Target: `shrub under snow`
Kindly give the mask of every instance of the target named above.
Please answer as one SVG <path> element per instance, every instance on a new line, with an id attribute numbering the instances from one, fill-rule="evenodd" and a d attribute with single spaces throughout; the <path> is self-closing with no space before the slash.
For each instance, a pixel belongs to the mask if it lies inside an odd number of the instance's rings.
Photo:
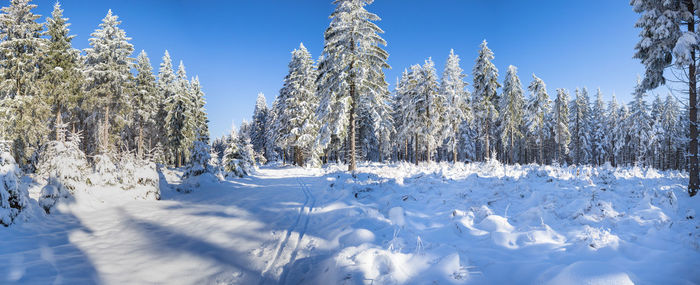
<path id="1" fill-rule="evenodd" d="M 48 183 L 42 190 L 39 202 L 46 212 L 50 212 L 50 208 L 57 203 L 59 199 L 71 197 L 76 191 L 85 189 L 87 177 L 86 174 L 89 169 L 88 162 L 86 156 L 80 149 L 80 135 L 74 132 L 67 141 L 52 141 L 47 143 L 42 149 L 38 164 L 37 173 L 43 176 L 48 176 Z"/>
<path id="2" fill-rule="evenodd" d="M 14 159 L 6 149 L 6 148 L 3 144 L 3 149 L 0 149 L 0 223 L 4 226 L 9 226 L 19 214 L 28 204 L 28 193 L 19 187 L 20 170 Z"/>

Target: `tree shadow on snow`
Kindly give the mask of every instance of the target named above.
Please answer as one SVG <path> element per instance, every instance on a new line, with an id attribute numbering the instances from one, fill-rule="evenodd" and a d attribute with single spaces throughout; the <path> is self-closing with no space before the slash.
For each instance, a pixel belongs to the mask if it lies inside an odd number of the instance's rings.
<path id="1" fill-rule="evenodd" d="M 101 283 L 101 280 L 90 257 L 77 246 L 71 242 L 71 235 L 78 233 L 87 234 L 92 234 L 91 230 L 82 223 L 79 218 L 69 212 L 61 211 L 54 208 L 48 216 L 35 200 L 31 200 L 29 206 L 24 214 L 30 216 L 28 221 L 13 225 L 7 228 L 0 227 L 0 265 L 0 284 L 90 284 Z M 76 203 L 71 197 L 62 199 L 61 203 Z"/>

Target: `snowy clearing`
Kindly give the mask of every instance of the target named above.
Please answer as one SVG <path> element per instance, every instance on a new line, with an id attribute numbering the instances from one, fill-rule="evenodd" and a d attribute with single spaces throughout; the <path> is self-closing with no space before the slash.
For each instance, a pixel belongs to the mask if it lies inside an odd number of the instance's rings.
<path id="1" fill-rule="evenodd" d="M 509 166 L 493 163 L 469 164 L 431 164 L 418 167 L 410 164 L 361 164 L 356 178 L 342 171 L 346 167 L 340 165 L 317 169 L 266 166 L 250 177 L 221 181 L 208 174 L 202 176 L 191 193 L 178 193 L 181 171 L 164 170 L 161 177 L 162 201 L 127 198 L 125 191 L 114 189 L 94 189 L 76 194 L 74 201 L 60 203 L 56 212 L 46 216 L 36 203 L 41 183 L 23 178 L 33 203 L 14 226 L 0 229 L 1 283 L 68 284 L 95 283 L 118 284 L 170 283 L 185 284 L 469 284 L 691 284 L 700 282 L 700 225 L 696 216 L 700 208 L 686 193 L 687 174 L 634 168 Z"/>

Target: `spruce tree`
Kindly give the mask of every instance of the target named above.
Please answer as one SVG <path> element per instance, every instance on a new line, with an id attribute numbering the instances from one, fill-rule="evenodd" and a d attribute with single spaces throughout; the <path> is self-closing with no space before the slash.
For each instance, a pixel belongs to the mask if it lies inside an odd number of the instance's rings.
<path id="1" fill-rule="evenodd" d="M 591 158 L 590 135 L 590 116 L 589 112 L 590 106 L 590 102 L 587 90 L 585 87 L 581 90 L 577 88 L 575 91 L 576 97 L 571 102 L 569 128 L 572 134 L 572 136 L 570 148 L 573 153 L 572 155 L 573 163 L 581 165 L 582 164 L 588 164 Z"/>
<path id="2" fill-rule="evenodd" d="M 557 97 L 554 102 L 554 114 L 552 118 L 554 126 L 555 160 L 560 163 L 565 162 L 569 151 L 568 147 L 571 140 L 571 134 L 569 128 L 569 93 L 567 90 L 559 88 L 557 91 Z"/>
<path id="3" fill-rule="evenodd" d="M 528 87 L 528 91 L 530 92 L 530 97 L 527 103 L 525 118 L 525 122 L 530 137 L 534 137 L 538 155 L 538 163 L 545 164 L 544 155 L 545 142 L 548 140 L 548 133 L 547 131 L 549 123 L 547 120 L 547 116 L 551 111 L 551 105 L 552 103 L 547 92 L 545 82 L 533 74 L 533 80 Z"/>
<path id="4" fill-rule="evenodd" d="M 80 109 L 80 103 L 84 100 L 82 86 L 84 80 L 81 68 L 79 50 L 73 48 L 71 44 L 72 40 L 75 36 L 70 35 L 68 19 L 63 17 L 63 11 L 59 3 L 56 1 L 51 17 L 47 18 L 46 26 L 48 38 L 47 51 L 42 61 L 42 82 L 44 85 L 41 90 L 47 95 L 47 101 L 52 109 L 51 117 L 54 118 L 59 114 L 62 116 L 61 121 L 74 126 L 79 123 Z M 54 132 L 54 137 L 60 135 Z"/>
<path id="5" fill-rule="evenodd" d="M 189 82 L 186 75 L 184 65 L 181 61 L 178 70 L 178 76 L 175 82 L 174 93 L 166 99 L 165 108 L 167 115 L 165 121 L 165 126 L 167 137 L 167 142 L 166 147 L 171 157 L 171 163 L 177 167 L 181 166 L 189 153 L 189 146 L 191 142 L 191 126 L 188 121 L 191 116 L 192 105 Z"/>
<path id="6" fill-rule="evenodd" d="M 86 56 L 85 70 L 86 78 L 86 99 L 82 108 L 88 113 L 85 119 L 86 141 L 95 142 L 94 136 L 98 126 L 97 122 L 102 120 L 109 125 L 109 144 L 113 145 L 117 142 L 127 142 L 125 132 L 131 113 L 130 96 L 133 91 L 130 85 L 132 78 L 131 70 L 133 59 L 130 57 L 134 50 L 130 40 L 119 26 L 121 23 L 110 9 L 102 22 L 89 40 L 91 46 L 85 50 Z M 87 154 L 95 153 L 97 147 L 93 144 L 88 144 Z"/>
<path id="7" fill-rule="evenodd" d="M 503 87 L 503 93 L 500 99 L 500 108 L 499 119 L 501 126 L 501 140 L 503 145 L 507 147 L 509 153 L 508 160 L 509 163 L 514 163 L 515 143 L 524 136 L 521 132 L 523 122 L 524 94 L 520 80 L 517 74 L 517 67 L 510 65 L 507 72 Z"/>
<path id="8" fill-rule="evenodd" d="M 51 117 L 50 110 L 46 96 L 41 91 L 40 72 L 41 60 L 44 56 L 47 44 L 47 40 L 41 37 L 44 26 L 36 21 L 40 16 L 31 12 L 37 5 L 31 4 L 29 0 L 11 0 L 10 6 L 1 8 L 0 19 L 0 109 L 5 114 L 0 122 L 0 134 L 13 142 L 12 152 L 18 164 L 22 166 L 29 166 L 30 158 L 37 149 L 48 140 Z"/>
<path id="9" fill-rule="evenodd" d="M 614 93 L 613 93 L 611 101 L 610 100 L 607 107 L 606 116 L 606 125 L 605 132 L 607 135 L 609 140 L 608 145 L 606 151 L 609 155 L 609 160 L 612 166 L 616 166 L 620 158 L 617 155 L 617 151 L 619 147 L 618 137 L 616 134 L 620 123 L 620 113 L 619 106 Z"/>
<path id="10" fill-rule="evenodd" d="M 333 2 L 336 6 L 335 11 L 330 16 L 332 20 L 324 35 L 325 42 L 323 56 L 319 63 L 319 75 L 318 93 L 321 97 L 319 109 L 317 113 L 322 125 L 319 138 L 319 145 L 324 148 L 328 147 L 332 139 L 340 140 L 349 139 L 349 171 L 354 171 L 356 167 L 356 129 L 357 117 L 359 112 L 358 103 L 363 101 L 363 96 L 381 96 L 378 94 L 388 94 L 385 83 L 381 84 L 384 78 L 383 69 L 390 67 L 386 62 L 389 54 L 380 47 L 387 44 L 379 35 L 384 32 L 374 22 L 381 20 L 378 16 L 365 10 L 365 6 L 371 4 L 374 0 L 337 0 Z"/>
<path id="11" fill-rule="evenodd" d="M 697 75 L 698 33 L 696 27 L 700 13 L 697 1 L 632 0 L 630 3 L 636 12 L 642 14 L 635 26 L 641 29 L 640 40 L 635 47 L 636 51 L 635 56 L 645 65 L 646 71 L 639 87 L 645 90 L 650 90 L 666 83 L 664 72 L 668 67 L 673 66 L 680 68 L 686 74 L 688 93 L 688 130 L 689 136 L 688 151 L 689 175 L 688 192 L 691 197 L 696 195 L 700 188 L 700 168 L 698 160 L 698 108 Z"/>
<path id="12" fill-rule="evenodd" d="M 591 140 L 593 163 L 597 165 L 602 165 L 606 160 L 608 156 L 609 142 L 608 132 L 606 130 L 608 122 L 601 90 L 598 88 L 595 102 L 591 110 L 591 114 L 590 116 L 592 125 L 590 129 L 591 133 Z"/>
<path id="13" fill-rule="evenodd" d="M 156 117 L 156 122 L 166 122 L 166 117 L 168 116 L 167 107 L 167 101 L 171 99 L 174 96 L 176 88 L 175 81 L 176 83 L 176 78 L 169 52 L 166 49 L 159 67 L 158 78 L 156 85 L 157 93 L 158 111 Z M 168 145 L 168 136 L 166 124 L 159 124 L 158 133 L 159 142 L 164 146 Z M 169 149 L 164 150 L 170 158 L 174 157 L 172 153 L 167 153 Z"/>
<path id="14" fill-rule="evenodd" d="M 259 93 L 257 98 L 256 103 L 253 114 L 253 118 L 251 134 L 251 142 L 256 153 L 260 154 L 264 156 L 266 141 L 266 130 L 269 111 L 267 105 L 265 97 L 263 93 Z"/>
<path id="15" fill-rule="evenodd" d="M 134 134 L 131 136 L 138 140 L 134 143 L 137 147 L 137 152 L 140 158 L 141 154 L 145 153 L 146 148 L 151 149 L 158 141 L 153 141 L 152 138 L 158 136 L 159 124 L 157 120 L 158 108 L 158 97 L 155 78 L 150 61 L 145 51 L 142 50 L 137 58 L 136 67 L 136 75 L 134 79 L 134 85 L 135 91 L 132 103 L 133 112 L 132 116 L 131 129 Z M 147 136 L 149 141 L 145 141 Z"/>
<path id="16" fill-rule="evenodd" d="M 452 153 L 452 158 L 453 162 L 457 163 L 458 150 L 457 148 L 459 144 L 460 136 L 459 128 L 462 123 L 469 118 L 470 112 L 469 106 L 467 105 L 468 101 L 469 92 L 464 89 L 468 85 L 463 79 L 467 76 L 463 74 L 463 70 L 459 65 L 460 59 L 451 48 L 441 81 L 440 92 L 445 97 L 443 109 L 445 110 L 442 132 L 446 141 L 447 146 Z"/>
<path id="17" fill-rule="evenodd" d="M 294 162 L 298 165 L 304 165 L 308 162 L 319 165 L 317 150 L 313 149 L 315 140 L 318 135 L 319 125 L 314 111 L 318 108 L 319 100 L 315 93 L 317 73 L 310 53 L 301 43 L 299 47 L 292 52 L 292 58 L 288 66 L 289 70 L 284 82 L 279 99 L 284 101 L 279 103 L 284 107 L 279 114 L 276 132 L 278 132 L 278 145 L 287 150 L 292 150 Z"/>
<path id="18" fill-rule="evenodd" d="M 480 159 L 487 159 L 491 157 L 491 148 L 490 139 L 498 113 L 496 106 L 498 101 L 497 90 L 501 86 L 498 82 L 498 71 L 494 64 L 491 62 L 494 58 L 493 52 L 488 47 L 485 39 L 481 44 L 478 56 L 472 71 L 473 79 L 472 107 L 477 124 L 481 127 L 479 136 L 483 143 Z"/>
<path id="19" fill-rule="evenodd" d="M 629 118 L 629 123 L 628 127 L 630 131 L 630 152 L 635 155 L 633 157 L 634 162 L 638 162 L 641 164 L 646 164 L 649 158 L 650 160 L 649 153 L 650 144 L 653 140 L 652 133 L 651 118 L 649 114 L 648 106 L 645 100 L 646 94 L 641 86 L 641 80 L 638 80 L 638 83 L 633 94 L 634 98 L 629 104 L 629 109 L 630 113 Z"/>

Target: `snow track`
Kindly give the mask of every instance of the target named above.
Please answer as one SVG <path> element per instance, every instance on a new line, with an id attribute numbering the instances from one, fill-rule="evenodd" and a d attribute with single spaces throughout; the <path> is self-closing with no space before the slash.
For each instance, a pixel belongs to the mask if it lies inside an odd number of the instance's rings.
<path id="1" fill-rule="evenodd" d="M 297 217 L 291 226 L 287 229 L 284 237 L 278 244 L 275 256 L 268 264 L 261 274 L 264 277 L 269 274 L 271 270 L 275 270 L 276 268 L 283 267 L 283 271 L 279 279 L 279 283 L 284 284 L 288 272 L 285 268 L 289 265 L 293 264 L 296 259 L 299 247 L 306 232 L 307 231 L 310 219 L 310 214 L 313 210 L 316 202 L 316 198 L 311 192 L 307 185 L 302 182 L 301 178 L 296 178 L 296 182 L 299 184 L 299 188 L 305 197 L 304 202 L 300 208 Z M 296 231 L 298 236 L 298 237 L 293 248 L 289 246 L 291 235 Z M 284 252 L 291 248 L 289 259 L 284 262 L 280 259 Z M 263 278 L 260 284 L 262 284 L 267 280 Z M 302 224 L 301 229 L 297 230 L 300 223 Z"/>

